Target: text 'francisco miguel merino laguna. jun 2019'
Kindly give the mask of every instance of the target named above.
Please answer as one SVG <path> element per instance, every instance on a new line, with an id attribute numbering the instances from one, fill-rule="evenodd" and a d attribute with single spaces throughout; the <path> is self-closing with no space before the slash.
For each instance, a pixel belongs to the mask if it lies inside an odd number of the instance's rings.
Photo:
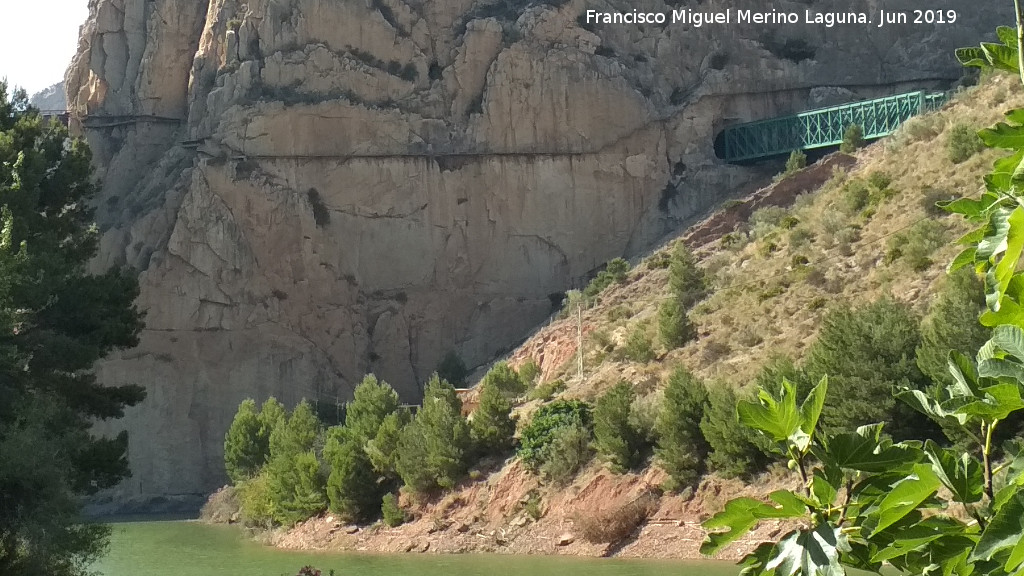
<path id="1" fill-rule="evenodd" d="M 676 24 L 699 28 L 706 25 L 752 24 L 757 25 L 794 25 L 798 24 L 821 25 L 829 28 L 846 25 L 872 25 L 877 27 L 902 24 L 919 24 L 938 25 L 955 23 L 958 17 L 957 10 L 911 10 L 866 12 L 856 11 L 834 12 L 823 12 L 808 10 L 801 12 L 741 10 L 732 8 L 719 11 L 703 11 L 682 9 L 665 12 L 645 12 L 637 10 L 621 12 L 605 12 L 594 10 L 587 10 L 584 15 L 587 24 Z"/>

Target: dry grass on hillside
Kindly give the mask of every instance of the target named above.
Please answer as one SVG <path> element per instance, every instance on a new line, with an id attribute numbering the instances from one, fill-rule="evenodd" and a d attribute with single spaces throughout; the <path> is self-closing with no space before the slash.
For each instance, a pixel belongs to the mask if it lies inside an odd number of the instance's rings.
<path id="1" fill-rule="evenodd" d="M 544 353 L 560 362 L 557 366 L 538 357 L 546 380 L 565 378 L 568 396 L 592 399 L 621 378 L 634 382 L 640 395 L 654 391 L 667 371 L 680 363 L 708 380 L 744 386 L 772 356 L 783 354 L 799 358 L 814 340 L 820 320 L 830 307 L 842 303 L 870 302 L 886 294 L 910 304 L 923 315 L 956 249 L 951 242 L 968 228 L 960 218 L 940 214 L 933 206 L 938 199 L 976 194 L 998 151 L 984 151 L 957 165 L 950 160 L 947 141 L 954 125 L 963 124 L 975 130 L 996 123 L 1005 109 L 1024 105 L 1024 90 L 1008 76 L 996 76 L 963 93 L 938 112 L 911 120 L 896 134 L 857 152 L 857 165 L 847 173 L 839 170 L 818 192 L 799 197 L 791 207 L 759 211 L 743 229 L 702 247 L 697 254 L 712 283 L 714 293 L 690 312 L 700 337 L 679 349 L 666 352 L 657 342 L 656 316 L 659 303 L 669 297 L 667 271 L 654 263 L 670 254 L 673 241 L 637 266 L 626 284 L 612 286 L 601 295 L 598 304 L 584 312 L 585 373 L 582 380 L 577 377 L 574 353 Z M 515 365 L 547 346 L 575 347 L 575 318 L 567 318 L 545 328 L 512 357 Z M 630 334 L 641 329 L 653 342 L 656 359 L 645 363 L 631 362 L 622 354 Z"/>

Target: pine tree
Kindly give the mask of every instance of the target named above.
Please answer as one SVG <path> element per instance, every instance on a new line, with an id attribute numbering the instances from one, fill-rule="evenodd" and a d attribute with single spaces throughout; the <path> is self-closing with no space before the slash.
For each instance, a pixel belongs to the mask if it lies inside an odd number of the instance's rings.
<path id="1" fill-rule="evenodd" d="M 696 337 L 696 329 L 690 321 L 678 300 L 673 298 L 660 304 L 658 312 L 658 327 L 659 337 L 664 347 L 669 351 L 677 348 Z"/>
<path id="2" fill-rule="evenodd" d="M 942 438 L 939 428 L 926 417 L 892 395 L 893 389 L 905 387 L 924 390 L 930 383 L 917 367 L 914 352 L 920 342 L 919 318 L 905 305 L 885 298 L 857 309 L 847 307 L 834 310 L 823 319 L 818 339 L 809 349 L 806 369 L 811 381 L 816 381 L 826 374 L 829 378 L 828 394 L 820 421 L 826 430 L 852 430 L 862 425 L 880 422 L 886 422 L 886 431 L 899 440 L 911 438 Z"/>
<path id="3" fill-rule="evenodd" d="M 701 420 L 700 429 L 709 446 L 708 463 L 713 470 L 726 477 L 746 477 L 764 469 L 768 460 L 756 443 L 755 432 L 739 423 L 736 413 L 737 398 L 735 392 L 726 384 L 720 384 L 708 388 L 708 405 Z"/>
<path id="4" fill-rule="evenodd" d="M 379 485 L 370 460 L 354 433 L 329 436 L 324 452 L 331 455 L 328 460 L 331 470 L 327 483 L 327 491 L 332 511 L 351 521 L 362 521 L 371 519 L 378 513 L 382 491 Z"/>
<path id="5" fill-rule="evenodd" d="M 427 492 L 440 488 L 452 488 L 465 472 L 471 443 L 468 426 L 465 419 L 461 414 L 461 405 L 452 386 L 435 374 L 427 385 L 422 407 L 409 425 L 403 429 L 399 442 L 396 469 L 407 486 L 417 492 Z"/>
<path id="6" fill-rule="evenodd" d="M 921 371 L 934 382 L 946 385 L 953 384 L 953 379 L 948 368 L 948 354 L 952 349 L 971 357 L 991 337 L 991 331 L 979 323 L 978 318 L 985 309 L 984 287 L 969 269 L 965 268 L 947 277 L 921 326 L 921 339 L 916 351 L 916 362 Z"/>
<path id="7" fill-rule="evenodd" d="M 505 362 L 503 361 L 497 363 L 488 371 L 483 380 L 483 384 L 489 384 L 506 396 L 510 398 L 515 398 L 526 392 L 527 385 L 520 377 L 518 373 Z"/>
<path id="8" fill-rule="evenodd" d="M 656 452 L 662 467 L 672 478 L 678 486 L 693 486 L 703 474 L 709 446 L 700 428 L 700 423 L 709 406 L 708 393 L 704 383 L 684 368 L 677 368 L 670 376 L 665 390 L 661 411 L 658 417 L 656 428 L 658 440 Z"/>
<path id="9" fill-rule="evenodd" d="M 269 493 L 274 505 L 274 519 L 283 524 L 292 524 L 309 517 L 326 508 L 327 500 L 325 489 L 326 480 L 320 470 L 320 463 L 313 451 L 315 440 L 319 433 L 320 425 L 309 403 L 303 400 L 286 420 L 279 419 L 269 438 L 270 458 L 265 468 Z"/>
<path id="10" fill-rule="evenodd" d="M 695 304 L 704 298 L 707 293 L 707 285 L 704 272 L 699 266 L 696 258 L 690 249 L 682 242 L 678 242 L 673 249 L 670 259 L 669 268 L 669 288 L 684 312 L 688 312 Z"/>
<path id="11" fill-rule="evenodd" d="M 389 384 L 379 380 L 372 374 L 368 374 L 354 390 L 352 401 L 348 403 L 346 408 L 345 427 L 351 432 L 352 438 L 362 445 L 375 437 L 384 419 L 398 409 L 399 397 Z"/>
<path id="12" fill-rule="evenodd" d="M 474 411 L 470 426 L 471 436 L 476 451 L 482 455 L 500 455 L 511 449 L 516 426 L 516 422 L 511 416 L 511 403 L 494 384 L 486 381 L 481 385 L 478 408 Z"/>
<path id="13" fill-rule="evenodd" d="M 123 417 L 124 409 L 141 401 L 146 394 L 140 386 L 105 386 L 92 368 L 96 362 L 115 350 L 135 347 L 143 319 L 133 303 L 139 293 L 135 272 L 116 269 L 94 275 L 87 270 L 99 244 L 92 209 L 96 187 L 92 181 L 91 155 L 84 141 L 70 140 L 64 126 L 43 121 L 21 90 L 9 95 L 6 83 L 0 82 L 0 231 L 0 574 L 14 576 L 42 574 L 79 575 L 102 550 L 110 531 L 102 525 L 80 522 L 80 497 L 113 486 L 129 475 L 126 432 L 109 439 L 91 433 L 93 422 Z"/>
<path id="14" fill-rule="evenodd" d="M 396 463 L 398 456 L 398 447 L 402 431 L 411 419 L 410 413 L 403 409 L 388 415 L 384 420 L 378 430 L 376 437 L 368 442 L 365 449 L 375 471 L 389 480 L 397 479 Z"/>
<path id="15" fill-rule="evenodd" d="M 287 412 L 283 405 L 274 397 L 271 396 L 262 404 L 259 416 L 260 426 L 258 436 L 266 446 L 269 455 L 269 438 L 274 428 L 281 422 L 287 420 Z"/>
<path id="16" fill-rule="evenodd" d="M 635 396 L 632 387 L 627 382 L 621 382 L 611 388 L 597 400 L 594 412 L 594 432 L 596 449 L 617 469 L 629 469 L 638 464 L 643 446 L 641 435 L 630 423 L 630 412 Z"/>
<path id="17" fill-rule="evenodd" d="M 224 449 L 225 453 L 225 469 L 232 482 L 236 484 L 257 474 L 265 462 L 268 455 L 268 448 L 266 444 L 260 445 L 260 430 L 262 426 L 254 399 L 248 398 L 241 403 L 225 437 Z"/>

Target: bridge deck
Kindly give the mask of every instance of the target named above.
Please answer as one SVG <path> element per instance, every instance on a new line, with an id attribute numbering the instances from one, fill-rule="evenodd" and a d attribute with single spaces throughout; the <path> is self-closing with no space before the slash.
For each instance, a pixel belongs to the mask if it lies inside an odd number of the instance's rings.
<path id="1" fill-rule="evenodd" d="M 854 123 L 862 127 L 864 139 L 875 139 L 891 134 L 901 124 L 916 115 L 941 107 L 947 99 L 947 94 L 918 91 L 888 97 L 808 111 L 799 114 L 730 126 L 723 131 L 720 150 L 722 158 L 729 162 L 738 162 L 786 154 L 796 149 L 805 150 L 838 145 L 842 143 L 845 130 Z"/>

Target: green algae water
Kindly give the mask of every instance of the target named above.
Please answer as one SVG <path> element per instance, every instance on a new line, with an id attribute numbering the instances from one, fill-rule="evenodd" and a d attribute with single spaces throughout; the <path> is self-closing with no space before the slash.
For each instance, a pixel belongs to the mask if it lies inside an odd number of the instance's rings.
<path id="1" fill-rule="evenodd" d="M 297 552 L 279 550 L 261 545 L 249 539 L 243 531 L 231 526 L 212 526 L 196 522 L 171 521 L 167 522 L 128 522 L 114 524 L 109 554 L 92 568 L 102 576 L 294 576 L 303 565 L 313 565 L 326 576 L 332 568 L 337 576 L 574 576 L 734 576 L 739 572 L 732 563 L 711 561 L 663 561 L 537 556 L 465 555 L 386 555 Z"/>

